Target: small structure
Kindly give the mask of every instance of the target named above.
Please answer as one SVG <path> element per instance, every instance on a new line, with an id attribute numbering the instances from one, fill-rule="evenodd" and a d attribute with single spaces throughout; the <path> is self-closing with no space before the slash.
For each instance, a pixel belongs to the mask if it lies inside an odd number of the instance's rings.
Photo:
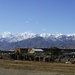
<path id="1" fill-rule="evenodd" d="M 41 49 L 38 49 L 30 48 L 29 50 L 28 48 L 28 53 L 42 53 L 45 52 Z"/>

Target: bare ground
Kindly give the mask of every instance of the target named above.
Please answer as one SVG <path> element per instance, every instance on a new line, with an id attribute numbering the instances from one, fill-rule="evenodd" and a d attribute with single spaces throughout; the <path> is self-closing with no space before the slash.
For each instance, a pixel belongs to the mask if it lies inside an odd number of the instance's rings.
<path id="1" fill-rule="evenodd" d="M 27 61 L 12 60 L 0 60 L 0 75 L 75 75 L 75 64 L 71 64 L 59 63 L 55 63 L 41 62 Z"/>

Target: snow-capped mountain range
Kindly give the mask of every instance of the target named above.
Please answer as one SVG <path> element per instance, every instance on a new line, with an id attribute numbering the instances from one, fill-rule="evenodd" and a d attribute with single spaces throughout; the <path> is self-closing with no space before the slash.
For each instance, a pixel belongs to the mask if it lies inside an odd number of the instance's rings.
<path id="1" fill-rule="evenodd" d="M 16 42 L 24 40 L 31 38 L 39 37 L 43 37 L 45 40 L 49 39 L 53 41 L 57 41 L 57 40 L 61 41 L 66 40 L 75 40 L 75 34 L 65 34 L 67 35 L 61 34 L 52 34 L 46 33 L 38 34 L 27 32 L 17 34 L 13 34 L 9 32 L 5 32 L 1 34 L 0 35 L 0 41 L 2 42 L 3 41 L 12 42 Z"/>
<path id="2" fill-rule="evenodd" d="M 61 34 L 52 34 L 46 33 L 38 34 L 27 32 L 17 34 L 13 34 L 9 32 L 5 32 L 1 34 L 0 35 L 0 49 L 3 50 L 8 50 L 18 48 L 49 48 L 53 46 L 55 46 L 59 48 L 68 48 L 75 49 L 75 34 L 65 34 L 67 35 Z"/>

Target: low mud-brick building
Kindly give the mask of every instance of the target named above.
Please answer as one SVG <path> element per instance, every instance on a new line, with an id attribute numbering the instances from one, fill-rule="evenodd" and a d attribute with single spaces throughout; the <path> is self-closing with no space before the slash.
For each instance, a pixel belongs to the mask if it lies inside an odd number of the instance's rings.
<path id="1" fill-rule="evenodd" d="M 15 53 L 10 55 L 11 57 L 11 59 L 21 60 L 25 60 L 36 61 L 46 61 L 44 62 L 48 61 L 46 62 L 55 61 L 61 62 L 66 61 L 65 59 L 67 59 L 67 60 L 72 58 L 71 56 L 71 58 L 67 58 L 68 55 L 72 55 L 73 57 L 73 59 L 72 59 L 74 62 L 74 58 L 75 58 L 73 53 L 75 53 L 75 50 L 73 49 L 69 50 L 71 49 L 60 49 L 56 47 L 53 47 L 49 48 L 16 48 L 14 52 Z M 65 57 L 64 58 L 64 56 L 65 56 Z"/>
<path id="2" fill-rule="evenodd" d="M 43 49 L 39 49 L 29 48 L 18 48 L 16 49 L 15 50 L 15 59 L 19 60 L 20 59 L 27 60 L 40 61 L 45 61 L 44 57 L 44 53 Z"/>
<path id="3" fill-rule="evenodd" d="M 53 47 L 51 48 L 43 48 L 39 49 L 35 48 L 37 49 L 31 48 L 19 48 L 15 49 L 15 59 L 19 60 L 20 59 L 28 60 L 41 61 L 51 61 L 59 57 L 61 51 L 60 50 L 60 49 Z"/>
<path id="4" fill-rule="evenodd" d="M 28 50 L 28 55 L 29 55 L 31 60 L 38 61 L 43 61 L 44 56 L 43 58 L 44 51 L 42 49 L 38 49 L 30 48 Z M 41 58 L 42 58 L 42 59 L 41 60 Z"/>

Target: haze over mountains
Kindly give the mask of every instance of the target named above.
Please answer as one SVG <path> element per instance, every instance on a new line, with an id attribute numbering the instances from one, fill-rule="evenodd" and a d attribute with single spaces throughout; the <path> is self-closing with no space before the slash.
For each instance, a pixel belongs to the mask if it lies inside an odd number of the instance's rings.
<path id="1" fill-rule="evenodd" d="M 71 49 L 75 48 L 75 34 L 65 34 L 67 35 L 61 34 L 50 34 L 48 33 L 36 34 L 28 32 L 21 33 L 17 34 L 13 34 L 9 32 L 5 32 L 2 34 L 0 34 L 0 49 L 5 50 L 13 49 L 21 47 L 24 47 L 29 48 L 27 47 L 31 48 L 29 47 L 40 48 L 48 48 L 52 46 L 56 46 L 60 48 L 71 48 Z"/>

